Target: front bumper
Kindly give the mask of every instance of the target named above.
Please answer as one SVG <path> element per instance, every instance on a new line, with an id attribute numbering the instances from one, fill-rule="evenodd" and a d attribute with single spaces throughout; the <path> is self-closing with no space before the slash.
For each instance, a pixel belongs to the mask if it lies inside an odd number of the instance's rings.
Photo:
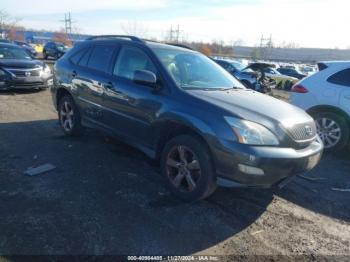
<path id="1" fill-rule="evenodd" d="M 42 89 L 51 87 L 53 85 L 53 81 L 52 76 L 47 76 L 49 77 L 24 77 L 18 78 L 20 77 L 13 78 L 9 78 L 1 80 L 0 81 L 0 90 L 19 89 L 29 89 L 38 88 Z"/>
<path id="2" fill-rule="evenodd" d="M 218 177 L 228 180 L 233 181 L 238 185 L 250 187 L 271 187 L 295 175 L 304 173 L 314 168 L 321 159 L 323 150 L 323 145 L 319 138 L 313 142 L 306 148 L 300 149 L 272 147 L 254 146 L 239 144 L 235 142 L 221 141 L 221 145 L 213 150 L 216 162 L 216 170 Z M 242 167 L 252 167 L 254 171 L 260 170 L 259 174 L 246 173 L 246 169 L 242 171 Z"/>

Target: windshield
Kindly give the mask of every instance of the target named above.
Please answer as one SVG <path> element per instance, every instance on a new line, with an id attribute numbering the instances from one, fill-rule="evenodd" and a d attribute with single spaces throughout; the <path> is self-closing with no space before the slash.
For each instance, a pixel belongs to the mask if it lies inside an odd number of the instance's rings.
<path id="1" fill-rule="evenodd" d="M 26 51 L 20 48 L 10 47 L 6 47 L 0 46 L 0 59 L 19 59 L 30 60 L 32 59 Z"/>
<path id="2" fill-rule="evenodd" d="M 179 87 L 183 89 L 199 89 L 212 90 L 223 89 L 240 88 L 244 89 L 244 87 L 238 80 L 233 77 L 220 66 L 210 59 L 203 55 L 198 53 L 184 50 L 154 48 L 153 50 L 162 63 Z"/>
<path id="3" fill-rule="evenodd" d="M 241 71 L 245 69 L 247 67 L 242 64 L 238 62 L 232 62 L 234 61 L 230 62 L 228 62 L 238 70 Z"/>

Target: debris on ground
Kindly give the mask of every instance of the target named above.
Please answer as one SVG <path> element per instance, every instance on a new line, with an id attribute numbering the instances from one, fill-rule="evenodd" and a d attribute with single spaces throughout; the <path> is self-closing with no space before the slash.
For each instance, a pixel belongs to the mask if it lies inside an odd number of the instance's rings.
<path id="1" fill-rule="evenodd" d="M 346 189 L 338 188 L 332 188 L 333 191 L 346 192 L 350 192 L 350 188 Z"/>
<path id="2" fill-rule="evenodd" d="M 51 164 L 48 163 L 37 167 L 31 167 L 27 169 L 24 173 L 26 175 L 33 176 L 45 173 L 52 170 L 56 168 L 56 167 Z"/>
<path id="3" fill-rule="evenodd" d="M 263 232 L 264 232 L 264 230 L 261 230 L 251 233 L 252 236 L 259 234 Z"/>

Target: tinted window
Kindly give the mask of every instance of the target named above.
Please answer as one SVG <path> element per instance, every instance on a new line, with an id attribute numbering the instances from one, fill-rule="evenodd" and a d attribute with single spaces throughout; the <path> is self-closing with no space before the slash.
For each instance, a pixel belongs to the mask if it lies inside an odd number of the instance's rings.
<path id="1" fill-rule="evenodd" d="M 328 81 L 331 83 L 339 85 L 348 86 L 350 87 L 350 68 L 341 71 L 335 74 L 328 78 Z"/>
<path id="2" fill-rule="evenodd" d="M 86 53 L 87 49 L 82 49 L 72 55 L 70 58 L 70 61 L 74 64 L 78 64 L 80 60 L 83 56 Z"/>
<path id="3" fill-rule="evenodd" d="M 89 48 L 83 55 L 79 62 L 79 66 L 85 66 L 83 67 L 87 66 L 87 62 L 88 63 L 91 52 L 91 48 Z"/>
<path id="4" fill-rule="evenodd" d="M 91 54 L 88 62 L 88 66 L 89 68 L 104 72 L 107 72 L 112 58 L 113 53 L 115 49 L 113 46 L 95 46 Z"/>
<path id="5" fill-rule="evenodd" d="M 223 68 L 228 69 L 229 64 L 223 61 L 217 61 L 217 63 L 223 67 Z"/>
<path id="6" fill-rule="evenodd" d="M 129 79 L 133 79 L 135 70 L 147 70 L 157 74 L 156 68 L 153 63 L 150 59 L 143 51 L 138 48 L 134 47 L 123 47 L 118 57 L 118 59 L 114 69 L 114 75 L 125 78 Z"/>

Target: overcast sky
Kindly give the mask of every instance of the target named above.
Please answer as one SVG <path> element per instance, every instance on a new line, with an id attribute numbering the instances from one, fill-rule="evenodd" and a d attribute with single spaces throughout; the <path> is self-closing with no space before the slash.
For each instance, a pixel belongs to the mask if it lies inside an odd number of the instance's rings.
<path id="1" fill-rule="evenodd" d="M 98 0 L 94 1 L 82 0 L 64 0 L 54 1 L 32 0 L 1 0 L 0 9 L 7 11 L 10 15 L 22 18 L 21 25 L 32 28 L 38 29 L 59 30 L 63 25 L 64 13 L 70 11 L 75 22 L 74 26 L 79 28 L 84 34 L 120 34 L 136 25 L 138 31 L 144 34 L 143 37 L 152 37 L 161 38 L 165 36 L 171 25 L 175 26 L 179 25 L 183 35 L 188 40 L 200 40 L 205 41 L 222 40 L 228 43 L 242 39 L 246 45 L 257 45 L 261 36 L 272 36 L 275 43 L 288 42 L 294 42 L 303 47 L 342 48 L 350 48 L 350 1 L 346 0 L 204 0 L 200 1 L 170 0 Z"/>

